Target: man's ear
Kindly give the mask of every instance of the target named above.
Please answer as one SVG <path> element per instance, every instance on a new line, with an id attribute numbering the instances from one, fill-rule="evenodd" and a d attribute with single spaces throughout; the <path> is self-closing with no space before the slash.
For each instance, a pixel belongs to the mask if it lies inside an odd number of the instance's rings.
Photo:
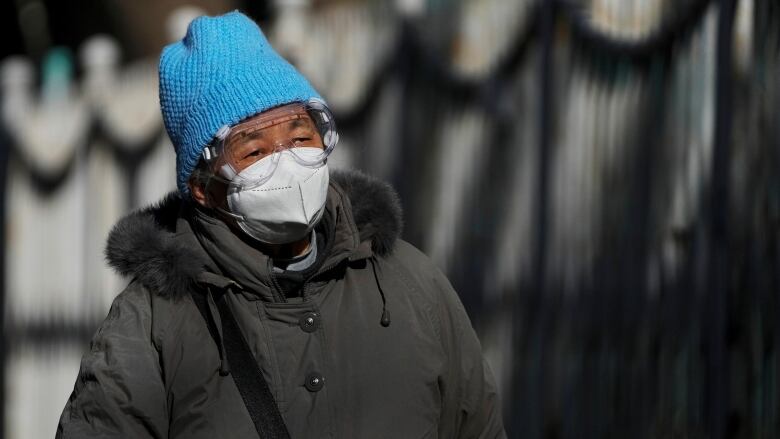
<path id="1" fill-rule="evenodd" d="M 193 199 L 199 204 L 203 207 L 207 207 L 207 197 L 205 189 L 203 185 L 198 182 L 195 178 L 190 178 L 188 182 L 188 186 Z"/>

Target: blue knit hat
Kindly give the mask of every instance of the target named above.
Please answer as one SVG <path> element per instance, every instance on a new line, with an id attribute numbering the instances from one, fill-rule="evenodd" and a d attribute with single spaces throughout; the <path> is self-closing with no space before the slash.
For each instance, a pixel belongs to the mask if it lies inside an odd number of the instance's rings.
<path id="1" fill-rule="evenodd" d="M 189 196 L 188 180 L 205 148 L 223 125 L 231 126 L 246 118 L 274 107 L 319 96 L 306 79 L 292 66 L 274 51 L 256 23 L 240 12 L 236 11 L 218 17 L 199 17 L 192 21 L 183 40 L 169 45 L 163 49 L 159 64 L 160 102 L 164 124 L 177 154 L 177 186 L 182 195 Z"/>

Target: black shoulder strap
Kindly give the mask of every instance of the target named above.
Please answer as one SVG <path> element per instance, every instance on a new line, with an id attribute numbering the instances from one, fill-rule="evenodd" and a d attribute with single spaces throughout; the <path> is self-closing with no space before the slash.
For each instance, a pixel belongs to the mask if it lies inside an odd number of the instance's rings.
<path id="1" fill-rule="evenodd" d="M 261 439 L 290 439 L 289 435 L 278 407 L 258 365 L 233 315 L 228 306 L 223 293 L 215 298 L 222 325 L 224 345 L 231 374 L 246 407 L 253 421 L 258 434 Z M 218 334 L 215 324 L 210 317 L 207 294 L 200 291 L 192 291 L 192 296 L 199 310 L 206 322 L 212 336 L 219 345 Z"/>

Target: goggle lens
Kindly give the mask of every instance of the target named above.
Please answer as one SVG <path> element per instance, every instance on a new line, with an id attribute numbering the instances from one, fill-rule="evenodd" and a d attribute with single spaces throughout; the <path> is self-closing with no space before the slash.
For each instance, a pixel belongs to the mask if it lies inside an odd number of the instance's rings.
<path id="1" fill-rule="evenodd" d="M 298 117 L 260 128 L 254 127 L 233 132 L 227 138 L 223 149 L 225 158 L 237 174 L 258 161 L 272 154 L 291 148 L 304 147 L 325 149 L 320 135 L 312 120 L 304 114 L 303 117 Z"/>
<path id="2" fill-rule="evenodd" d="M 243 186 L 256 186 L 264 183 L 272 174 L 278 161 L 278 154 L 287 151 L 302 165 L 312 167 L 322 166 L 338 141 L 338 135 L 332 115 L 324 102 L 315 99 L 305 103 L 294 103 L 270 110 L 255 116 L 230 128 L 224 128 L 219 135 L 219 139 L 213 149 L 209 148 L 203 156 L 213 165 L 214 173 Z M 268 163 L 253 171 L 252 181 L 235 181 L 244 170 L 266 158 Z M 259 178 L 258 173 L 259 169 L 268 170 Z"/>

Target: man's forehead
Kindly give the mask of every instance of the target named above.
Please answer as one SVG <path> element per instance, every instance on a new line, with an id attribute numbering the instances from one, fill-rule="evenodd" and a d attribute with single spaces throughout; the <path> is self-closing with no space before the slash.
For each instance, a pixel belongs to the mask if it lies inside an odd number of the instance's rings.
<path id="1" fill-rule="evenodd" d="M 304 119 L 310 119 L 305 106 L 300 103 L 292 103 L 267 110 L 250 117 L 238 123 L 235 128 L 247 127 L 250 126 L 257 128 L 278 124 L 289 120 Z"/>

